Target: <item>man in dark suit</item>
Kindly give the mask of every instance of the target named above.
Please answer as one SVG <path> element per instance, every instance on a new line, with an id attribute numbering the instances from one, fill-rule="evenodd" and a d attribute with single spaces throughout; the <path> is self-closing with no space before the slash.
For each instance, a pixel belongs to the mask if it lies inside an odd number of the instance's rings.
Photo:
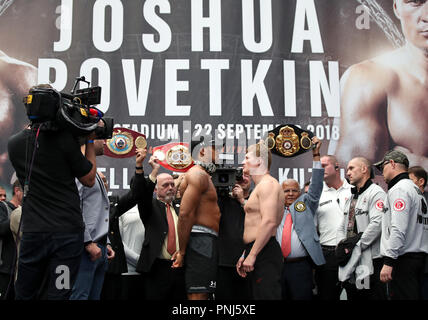
<path id="1" fill-rule="evenodd" d="M 128 192 L 121 196 L 115 195 L 108 196 L 110 202 L 109 231 L 108 236 L 111 246 L 115 253 L 115 257 L 110 262 L 105 275 L 101 297 L 102 300 L 117 300 L 126 298 L 125 291 L 124 280 L 122 274 L 128 272 L 127 263 L 119 226 L 119 218 L 125 213 L 137 204 L 137 200 L 143 191 L 147 182 L 142 172 L 134 175 L 131 181 L 131 188 Z M 146 156 L 147 149 L 137 149 L 136 154 L 136 168 L 140 167 Z M 108 192 L 108 184 L 104 174 L 100 173 L 99 174 Z M 141 294 L 129 298 L 135 299 L 139 298 L 143 295 Z M 156 175 L 158 169 L 153 168 L 152 174 L 153 176 L 156 169 Z M 138 281 L 134 281 L 136 286 L 140 283 Z"/>
<path id="2" fill-rule="evenodd" d="M 173 177 L 169 174 L 164 173 L 157 175 L 156 185 L 150 177 L 138 205 L 140 216 L 145 228 L 145 239 L 142 248 L 139 260 L 137 264 L 136 271 L 142 274 L 145 298 L 148 300 L 185 300 L 186 296 L 184 280 L 184 273 L 183 268 L 171 268 L 173 262 L 171 259 L 174 253 L 179 249 L 178 245 L 177 224 L 180 204 L 175 200 L 176 188 Z M 156 198 L 153 198 L 153 191 L 156 191 Z"/>
<path id="3" fill-rule="evenodd" d="M 312 274 L 313 264 L 317 265 L 321 265 L 325 263 L 314 221 L 314 217 L 323 187 L 323 180 L 324 170 L 321 165 L 319 153 L 321 142 L 316 138 L 316 146 L 313 152 L 313 160 L 312 179 L 307 193 L 302 194 L 298 182 L 294 180 L 285 180 L 282 184 L 285 197 L 285 209 L 283 218 L 277 230 L 276 238 L 281 245 L 284 261 L 281 279 L 282 291 L 282 298 L 289 300 L 310 300 L 312 297 L 313 278 Z"/>

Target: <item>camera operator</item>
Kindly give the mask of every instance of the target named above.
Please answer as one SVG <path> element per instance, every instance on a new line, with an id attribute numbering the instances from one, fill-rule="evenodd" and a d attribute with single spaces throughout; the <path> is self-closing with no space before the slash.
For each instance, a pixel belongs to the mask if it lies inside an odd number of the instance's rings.
<path id="1" fill-rule="evenodd" d="M 15 285 L 16 293 L 16 299 L 35 299 L 42 284 L 44 274 L 48 275 L 47 299 L 57 299 L 68 300 L 78 271 L 83 247 L 83 237 L 84 225 L 80 205 L 79 195 L 75 181 L 76 177 L 83 185 L 91 187 L 95 184 L 96 166 L 95 149 L 92 143 L 87 144 L 85 154 L 81 153 L 79 143 L 69 130 L 44 130 L 42 123 L 33 121 L 30 126 L 11 137 L 8 142 L 8 151 L 10 160 L 24 189 L 24 198 L 22 208 L 22 230 L 23 234 L 21 239 L 17 280 Z M 30 89 L 30 95 L 34 89 L 44 88 L 52 89 L 51 85 L 38 85 Z M 95 139 L 95 131 L 88 135 L 88 140 Z"/>
<path id="2" fill-rule="evenodd" d="M 216 300 L 243 300 L 248 299 L 246 279 L 239 276 L 236 270 L 236 262 L 241 255 L 244 249 L 243 236 L 245 216 L 244 205 L 250 194 L 251 181 L 249 176 L 242 176 L 242 179 L 237 180 L 230 194 L 219 192 L 218 204 L 220 209 L 221 215 L 219 229 L 219 261 L 217 275 Z"/>

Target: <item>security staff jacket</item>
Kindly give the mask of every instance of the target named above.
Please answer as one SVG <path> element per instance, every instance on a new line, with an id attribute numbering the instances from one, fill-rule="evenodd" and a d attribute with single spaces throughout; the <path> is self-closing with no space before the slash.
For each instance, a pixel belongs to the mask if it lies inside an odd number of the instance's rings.
<path id="1" fill-rule="evenodd" d="M 406 253 L 417 253 L 421 252 L 428 253 L 428 226 L 427 203 L 422 193 L 414 183 L 409 178 L 407 173 L 402 173 L 391 180 L 388 186 L 388 191 L 384 207 L 384 212 L 382 222 L 381 255 L 385 257 L 384 264 L 393 266 L 396 259 Z"/>
<path id="2" fill-rule="evenodd" d="M 359 191 L 354 187 L 352 190 L 353 196 L 346 201 L 344 215 L 342 222 L 338 230 L 336 239 L 337 243 L 346 238 L 349 218 L 349 213 L 352 199 L 356 198 L 355 211 L 355 220 L 357 228 L 357 233 L 363 233 L 360 239 L 361 244 L 361 248 L 363 251 L 367 249 L 371 250 L 371 259 L 380 258 L 380 241 L 382 217 L 384 202 L 386 195 L 385 191 L 379 186 L 368 180 L 364 186 Z"/>

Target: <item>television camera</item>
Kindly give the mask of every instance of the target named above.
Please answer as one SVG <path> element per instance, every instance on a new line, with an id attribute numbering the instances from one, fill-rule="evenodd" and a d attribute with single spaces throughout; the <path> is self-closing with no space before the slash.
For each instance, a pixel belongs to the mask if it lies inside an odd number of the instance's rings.
<path id="1" fill-rule="evenodd" d="M 221 165 L 216 165 L 216 171 L 212 175 L 212 181 L 216 189 L 219 196 L 227 196 L 232 190 L 236 183 L 243 179 L 243 169 L 240 167 L 235 167 L 223 164 Z"/>
<path id="2" fill-rule="evenodd" d="M 89 83 L 83 76 L 76 79 L 73 89 L 70 94 L 63 92 L 59 92 L 49 85 L 45 84 L 35 86 L 31 88 L 29 94 L 25 96 L 23 101 L 25 105 L 27 116 L 31 122 L 31 126 L 40 126 L 40 130 L 55 131 L 62 129 L 69 130 L 75 137 L 83 137 L 94 131 L 98 139 L 108 139 L 112 137 L 113 129 L 113 118 L 104 117 L 104 113 L 94 106 L 100 103 L 101 95 L 101 87 L 97 86 L 93 87 L 89 87 Z M 77 84 L 82 81 L 88 84 L 88 88 L 80 89 L 76 90 Z M 98 123 L 100 120 L 104 122 L 104 127 L 99 127 Z"/>

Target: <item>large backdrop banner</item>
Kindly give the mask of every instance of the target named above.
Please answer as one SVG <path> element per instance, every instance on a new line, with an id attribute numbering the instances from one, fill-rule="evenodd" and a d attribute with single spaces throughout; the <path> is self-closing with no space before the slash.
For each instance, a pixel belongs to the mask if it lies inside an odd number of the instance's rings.
<path id="1" fill-rule="evenodd" d="M 229 163 L 238 165 L 243 159 L 242 148 L 262 138 L 265 132 L 281 124 L 290 123 L 311 131 L 323 141 L 322 154 L 337 154 L 343 169 L 347 161 L 358 152 L 374 161 L 379 159 L 381 152 L 396 145 L 407 146 L 396 142 L 380 112 L 367 112 L 373 120 L 356 127 L 360 101 L 368 99 L 365 94 L 344 84 L 346 72 L 352 66 L 363 61 L 398 50 L 406 43 L 400 21 L 395 14 L 392 0 L 77 0 L 0 1 L 0 123 L 1 184 L 9 184 L 13 170 L 7 160 L 7 141 L 9 136 L 19 130 L 28 122 L 22 100 L 30 85 L 49 82 L 58 91 L 71 92 L 76 77 L 83 76 L 93 85 L 102 86 L 100 110 L 114 119 L 115 126 L 128 128 L 146 135 L 148 146 L 152 147 L 185 140 L 200 134 L 206 134 L 226 143 Z M 293 177 L 302 185 L 311 177 L 312 153 L 306 153 L 293 158 L 273 157 L 271 172 L 280 182 Z M 121 193 L 128 188 L 134 169 L 134 158 L 117 159 L 105 157 L 98 158 L 98 165 L 108 178 L 110 191 Z M 355 93 L 348 100 L 353 100 L 349 107 L 344 106 L 345 89 Z M 381 121 L 386 133 L 365 134 L 372 131 Z M 415 153 L 424 155 L 425 150 L 417 149 Z M 376 134 L 376 144 L 370 140 Z M 149 166 L 145 164 L 146 173 L 150 171 Z M 355 114 L 355 122 L 349 119 Z M 359 85 L 367 87 L 366 81 Z"/>

